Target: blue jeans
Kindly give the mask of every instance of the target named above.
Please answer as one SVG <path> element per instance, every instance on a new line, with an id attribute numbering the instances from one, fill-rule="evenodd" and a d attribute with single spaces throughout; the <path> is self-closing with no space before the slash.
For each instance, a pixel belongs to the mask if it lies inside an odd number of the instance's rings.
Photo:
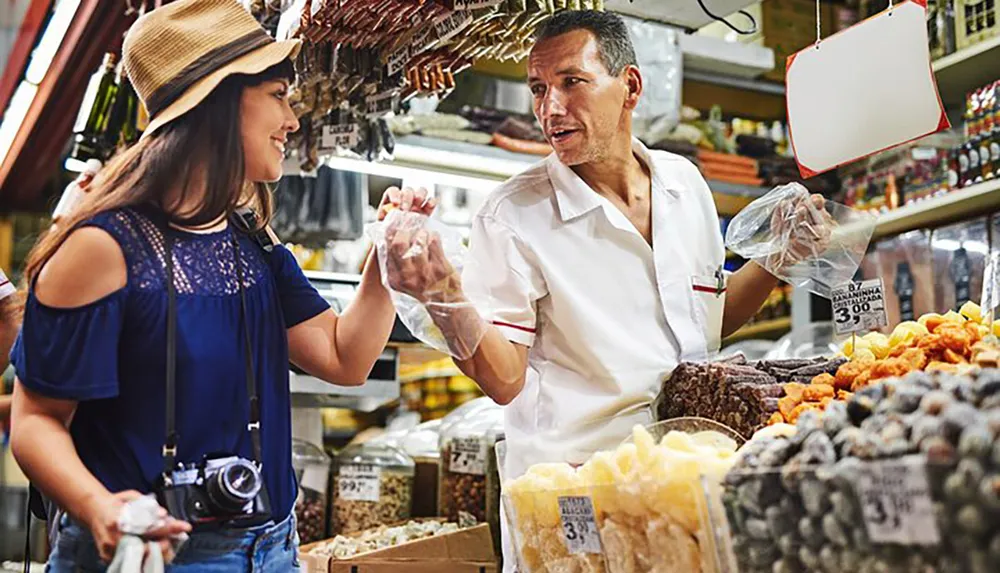
<path id="1" fill-rule="evenodd" d="M 283 573 L 299 571 L 298 548 L 299 543 L 294 516 L 290 516 L 277 525 L 272 522 L 250 529 L 221 532 L 194 533 L 181 549 L 172 564 L 165 569 L 168 573 Z M 107 567 L 100 560 L 90 532 L 64 516 L 60 521 L 56 541 L 45 569 L 46 573 L 104 573 Z"/>

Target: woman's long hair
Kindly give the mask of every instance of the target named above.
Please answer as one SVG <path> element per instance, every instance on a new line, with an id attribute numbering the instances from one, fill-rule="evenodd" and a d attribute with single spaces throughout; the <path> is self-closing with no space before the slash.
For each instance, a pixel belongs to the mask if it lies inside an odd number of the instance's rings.
<path id="1" fill-rule="evenodd" d="M 68 218 L 42 236 L 29 255 L 24 274 L 26 286 L 32 286 L 41 269 L 79 224 L 101 213 L 126 207 L 148 206 L 163 211 L 173 224 L 188 227 L 206 226 L 232 214 L 239 207 L 250 204 L 257 212 L 258 225 L 262 228 L 270 221 L 272 214 L 270 189 L 264 183 L 248 184 L 245 179 L 244 147 L 242 143 L 240 102 L 243 89 L 276 79 L 291 79 L 295 73 L 291 61 L 287 60 L 256 75 L 235 75 L 227 78 L 193 109 L 116 155 L 96 176 L 84 198 Z M 178 212 L 177 206 L 186 205 L 193 192 L 197 193 L 205 189 L 197 203 Z M 170 195 L 179 190 L 179 196 Z"/>

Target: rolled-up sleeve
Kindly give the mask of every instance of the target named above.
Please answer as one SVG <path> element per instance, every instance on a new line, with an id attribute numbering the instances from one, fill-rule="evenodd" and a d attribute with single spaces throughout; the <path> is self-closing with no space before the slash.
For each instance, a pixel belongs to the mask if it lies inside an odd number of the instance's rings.
<path id="1" fill-rule="evenodd" d="M 120 339 L 124 315 L 123 310 L 125 291 L 121 290 L 95 302 L 81 307 L 68 309 L 49 307 L 41 303 L 29 292 L 22 329 L 11 351 L 11 361 L 22 384 L 30 390 L 50 398 L 79 401 L 105 399 L 117 396 L 119 389 L 118 364 Z"/>
<path id="2" fill-rule="evenodd" d="M 530 249 L 509 226 L 489 215 L 480 214 L 474 220 L 470 237 L 468 258 L 463 272 L 463 283 L 466 293 L 486 319 L 499 329 L 510 341 L 531 347 L 537 334 L 537 302 L 547 294 L 543 278 Z"/>

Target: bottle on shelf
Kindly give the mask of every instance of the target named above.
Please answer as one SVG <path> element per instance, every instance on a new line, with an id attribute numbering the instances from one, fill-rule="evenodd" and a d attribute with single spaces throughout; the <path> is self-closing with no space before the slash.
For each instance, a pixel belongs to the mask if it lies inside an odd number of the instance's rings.
<path id="1" fill-rule="evenodd" d="M 978 92 L 974 92 L 967 98 L 967 106 L 965 128 L 965 143 L 963 146 L 963 153 L 968 157 L 968 168 L 966 171 L 966 176 L 963 180 L 961 186 L 966 187 L 975 183 L 977 177 L 981 176 L 980 165 L 980 159 L 978 141 Z"/>
<path id="2" fill-rule="evenodd" d="M 979 143 L 980 165 L 981 173 L 980 180 L 991 180 L 994 176 L 994 166 L 992 161 L 990 148 L 994 132 L 993 111 L 993 107 L 995 95 L 993 85 L 989 85 L 981 91 L 979 130 L 980 136 Z"/>
<path id="3" fill-rule="evenodd" d="M 992 84 L 992 93 L 993 95 L 990 108 L 988 112 L 992 117 L 992 128 L 989 147 L 993 171 L 992 178 L 1000 178 L 1000 79 Z"/>
<path id="4" fill-rule="evenodd" d="M 102 67 L 90 79 L 73 131 L 74 135 L 74 145 L 70 156 L 81 161 L 85 161 L 89 159 L 101 159 L 102 135 L 117 88 L 115 80 L 115 68 L 116 56 L 112 53 L 106 53 Z"/>
<path id="5" fill-rule="evenodd" d="M 885 190 L 885 205 L 888 210 L 894 210 L 900 206 L 900 193 L 897 184 L 895 174 L 889 172 L 887 179 Z"/>
<path id="6" fill-rule="evenodd" d="M 116 91 L 101 138 L 102 143 L 103 159 L 108 160 L 124 142 L 124 131 L 127 125 L 131 125 L 134 132 L 135 118 L 135 107 L 133 101 L 135 97 L 135 93 L 128 79 L 123 66 L 119 65 L 117 73 Z"/>
<path id="7" fill-rule="evenodd" d="M 948 157 L 947 176 L 946 183 L 949 190 L 955 190 L 959 188 L 960 179 L 964 173 L 960 159 L 961 150 L 959 146 L 951 150 Z M 967 170 L 967 158 L 965 167 Z"/>

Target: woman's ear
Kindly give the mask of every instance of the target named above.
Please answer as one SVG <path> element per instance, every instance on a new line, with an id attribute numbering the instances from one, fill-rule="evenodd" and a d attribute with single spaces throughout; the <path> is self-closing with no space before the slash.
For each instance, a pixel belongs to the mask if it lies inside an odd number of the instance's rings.
<path id="1" fill-rule="evenodd" d="M 637 106 L 643 90 L 643 80 L 640 72 L 637 66 L 629 65 L 622 73 L 627 89 L 626 99 L 625 104 L 627 109 L 634 110 Z"/>

